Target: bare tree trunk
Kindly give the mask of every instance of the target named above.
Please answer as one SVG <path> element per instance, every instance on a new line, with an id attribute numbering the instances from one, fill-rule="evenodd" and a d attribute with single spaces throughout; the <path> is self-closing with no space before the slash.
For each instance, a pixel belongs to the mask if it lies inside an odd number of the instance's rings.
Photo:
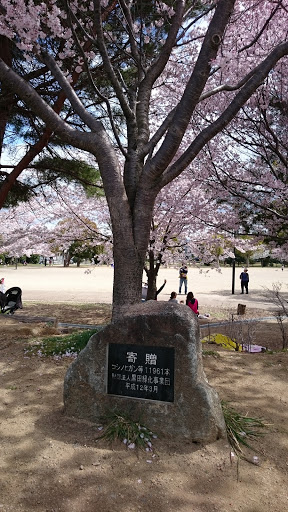
<path id="1" fill-rule="evenodd" d="M 112 322 L 120 318 L 130 305 L 141 302 L 142 280 L 145 253 L 139 251 L 134 239 L 133 230 L 132 216 L 129 211 L 127 203 L 123 201 L 119 210 L 119 201 L 110 208 L 110 213 L 113 226 L 113 247 L 114 269 L 113 298 Z M 118 222 L 120 211 L 122 212 L 121 222 Z"/>
<path id="2" fill-rule="evenodd" d="M 161 262 L 161 257 L 157 260 L 155 265 L 155 258 L 154 251 L 150 249 L 149 254 L 149 269 L 146 265 L 144 268 L 148 281 L 147 300 L 155 300 L 155 299 L 157 295 L 157 277 Z"/>
<path id="3" fill-rule="evenodd" d="M 147 296 L 147 300 L 155 300 L 157 292 L 157 278 L 158 270 L 157 270 L 154 268 L 150 268 L 147 275 L 148 275 L 148 285 Z"/>

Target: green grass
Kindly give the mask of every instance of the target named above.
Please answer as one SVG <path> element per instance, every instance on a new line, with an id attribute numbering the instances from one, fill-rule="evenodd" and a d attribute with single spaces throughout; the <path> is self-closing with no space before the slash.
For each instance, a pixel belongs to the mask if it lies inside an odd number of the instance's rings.
<path id="1" fill-rule="evenodd" d="M 41 341 L 31 345 L 26 349 L 25 353 L 28 355 L 49 356 L 74 356 L 78 354 L 83 349 L 84 349 L 92 335 L 99 331 L 100 328 L 91 330 L 90 329 L 72 333 L 68 335 L 62 336 L 52 336 L 45 338 L 41 339 Z"/>
<path id="2" fill-rule="evenodd" d="M 271 355 L 287 353 L 288 351 L 288 349 L 286 348 L 282 349 L 275 349 L 271 350 L 267 349 L 263 354 L 267 355 Z"/>
<path id="3" fill-rule="evenodd" d="M 218 352 L 211 350 L 203 350 L 202 348 L 202 355 L 205 356 L 213 356 L 215 358 L 220 358 L 220 354 Z"/>

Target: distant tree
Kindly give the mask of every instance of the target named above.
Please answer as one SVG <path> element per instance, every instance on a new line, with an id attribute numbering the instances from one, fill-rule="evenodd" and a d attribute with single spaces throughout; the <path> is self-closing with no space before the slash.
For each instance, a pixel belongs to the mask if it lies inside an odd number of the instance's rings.
<path id="1" fill-rule="evenodd" d="M 72 243 L 69 247 L 68 251 L 69 257 L 68 264 L 70 264 L 72 257 L 78 268 L 83 260 L 88 260 L 92 261 L 92 259 L 96 258 L 99 253 L 100 255 L 103 251 L 103 246 L 93 246 L 88 243 L 84 243 L 80 241 L 77 241 Z"/>

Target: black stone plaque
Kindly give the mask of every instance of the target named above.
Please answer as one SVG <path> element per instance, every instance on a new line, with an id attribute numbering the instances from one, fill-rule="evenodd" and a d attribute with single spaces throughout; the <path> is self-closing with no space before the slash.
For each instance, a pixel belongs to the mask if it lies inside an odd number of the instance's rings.
<path id="1" fill-rule="evenodd" d="M 108 349 L 107 393 L 110 394 L 136 398 L 169 402 L 174 402 L 174 347 L 161 347 L 138 345 L 118 344 L 110 343 Z"/>

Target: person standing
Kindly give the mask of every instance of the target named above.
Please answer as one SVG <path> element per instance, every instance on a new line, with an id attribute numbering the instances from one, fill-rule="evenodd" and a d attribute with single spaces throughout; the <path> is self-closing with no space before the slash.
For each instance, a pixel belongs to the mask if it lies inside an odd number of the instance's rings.
<path id="1" fill-rule="evenodd" d="M 240 273 L 241 289 L 241 294 L 245 293 L 244 292 L 244 288 L 246 290 L 246 294 L 248 294 L 248 288 L 249 278 L 248 269 L 246 268 L 244 268 L 244 271 Z"/>
<path id="2" fill-rule="evenodd" d="M 179 271 L 179 294 L 181 294 L 182 285 L 184 284 L 185 292 L 185 296 L 187 293 L 187 284 L 188 280 L 187 276 L 188 272 L 188 269 L 186 265 L 182 264 L 182 266 Z"/>
<path id="3" fill-rule="evenodd" d="M 142 283 L 142 301 L 146 301 L 148 288 L 148 283 Z"/>

